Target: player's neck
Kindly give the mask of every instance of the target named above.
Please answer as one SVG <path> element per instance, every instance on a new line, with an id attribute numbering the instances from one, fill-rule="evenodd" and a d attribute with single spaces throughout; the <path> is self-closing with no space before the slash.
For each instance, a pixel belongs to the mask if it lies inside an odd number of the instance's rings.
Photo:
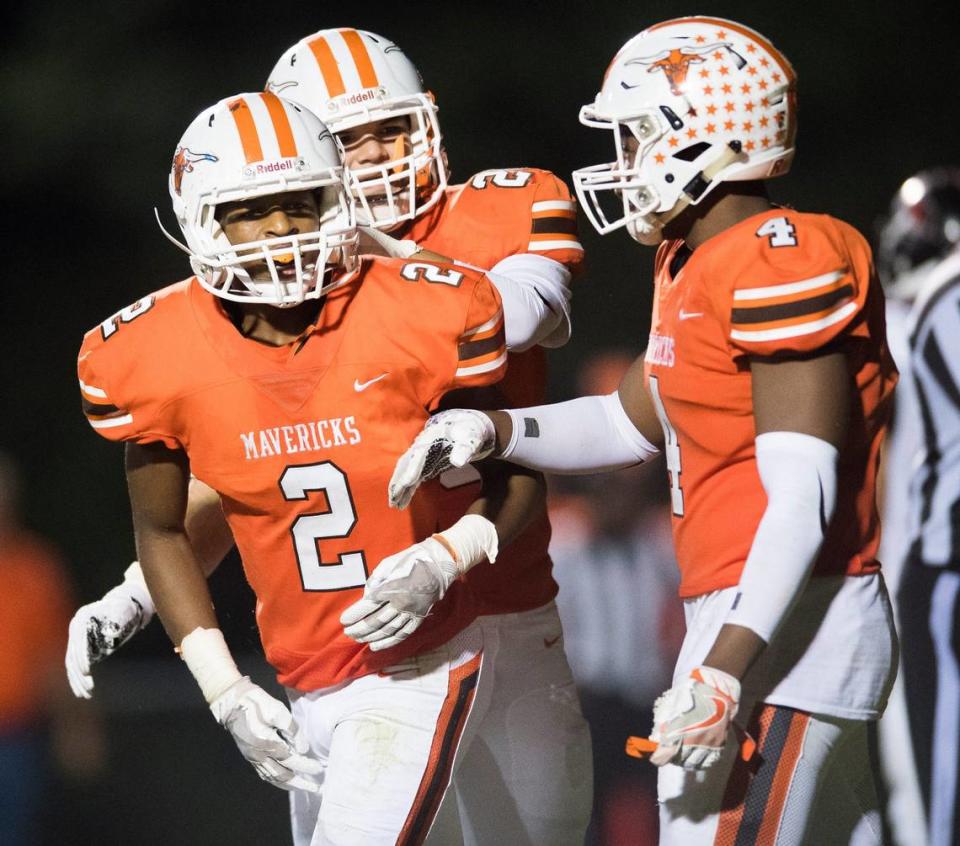
<path id="1" fill-rule="evenodd" d="M 279 347 L 289 344 L 300 338 L 306 329 L 315 322 L 323 304 L 322 300 L 310 300 L 289 308 L 279 308 L 275 306 L 255 304 L 224 303 L 227 312 L 238 331 L 246 338 L 266 345 Z"/>
<path id="2" fill-rule="evenodd" d="M 762 182 L 744 182 L 742 183 L 728 183 L 718 188 L 716 197 L 710 196 L 705 204 L 692 207 L 687 210 L 692 213 L 682 215 L 685 232 L 680 237 L 690 249 L 694 250 L 708 240 L 746 219 L 766 211 L 773 207 Z"/>

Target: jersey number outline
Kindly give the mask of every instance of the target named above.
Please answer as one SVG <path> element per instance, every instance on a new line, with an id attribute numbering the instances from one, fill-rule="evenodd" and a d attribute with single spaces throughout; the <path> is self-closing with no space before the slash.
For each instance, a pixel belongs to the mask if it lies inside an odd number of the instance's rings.
<path id="1" fill-rule="evenodd" d="M 419 281 L 424 278 L 428 283 L 443 284 L 458 288 L 464 277 L 463 273 L 450 269 L 444 269 L 433 264 L 422 262 L 410 262 L 403 265 L 400 272 L 401 277 L 409 281 Z"/>
<path id="2" fill-rule="evenodd" d="M 768 236 L 770 247 L 775 248 L 797 246 L 796 228 L 786 216 L 767 219 L 755 233 L 757 237 Z"/>
<path id="3" fill-rule="evenodd" d="M 102 337 L 104 341 L 108 340 L 111 336 L 117 332 L 121 324 L 129 323 L 149 311 L 155 303 L 154 295 L 149 295 L 124 308 L 105 320 L 100 325 Z"/>
<path id="4" fill-rule="evenodd" d="M 356 511 L 346 474 L 330 460 L 311 464 L 286 466 L 278 482 L 285 501 L 307 501 L 309 493 L 323 492 L 327 497 L 328 511 L 300 514 L 290 528 L 303 591 L 322 592 L 361 588 L 365 585 L 368 574 L 364 552 L 360 550 L 341 553 L 336 563 L 328 563 L 321 560 L 318 542 L 325 539 L 344 538 L 350 535 L 357 522 Z"/>
<path id="5" fill-rule="evenodd" d="M 533 175 L 530 171 L 518 170 L 493 170 L 480 173 L 472 178 L 471 185 L 474 189 L 481 190 L 487 188 L 489 184 L 502 188 L 522 188 L 528 184 Z"/>
<path id="6" fill-rule="evenodd" d="M 682 472 L 682 465 L 681 452 L 677 433 L 670 421 L 660 395 L 658 377 L 650 375 L 649 380 L 650 392 L 656 412 L 665 436 L 664 452 L 670 479 L 671 507 L 672 513 L 678 517 L 684 517 L 684 497 L 680 479 Z"/>

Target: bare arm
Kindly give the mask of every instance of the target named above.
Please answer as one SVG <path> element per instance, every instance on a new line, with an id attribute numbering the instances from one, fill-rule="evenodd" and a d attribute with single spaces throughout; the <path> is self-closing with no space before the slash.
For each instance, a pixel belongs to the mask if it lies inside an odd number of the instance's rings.
<path id="1" fill-rule="evenodd" d="M 144 445 L 128 444 L 126 450 L 126 470 L 138 555 L 146 582 L 165 628 L 173 643 L 178 646 L 186 635 L 198 628 L 215 629 L 217 624 L 204 572 L 187 536 L 185 525 L 188 496 L 189 466 L 186 454 L 180 450 L 171 450 L 159 444 Z"/>
<path id="2" fill-rule="evenodd" d="M 227 555 L 234 544 L 234 539 L 224 516 L 218 493 L 197 478 L 191 478 L 189 484 L 187 509 L 185 519 L 185 529 L 191 546 L 204 574 L 209 577 Z"/>
<path id="3" fill-rule="evenodd" d="M 851 378 L 844 353 L 836 352 L 811 358 L 783 360 L 753 360 L 751 364 L 753 383 L 753 405 L 758 435 L 773 432 L 794 432 L 812 436 L 839 448 L 845 440 L 851 404 Z M 741 625 L 725 624 L 703 663 L 741 679 L 766 645 L 765 641 L 751 629 Z"/>
<path id="4" fill-rule="evenodd" d="M 482 462 L 477 468 L 483 478 L 482 493 L 467 510 L 467 514 L 480 514 L 494 523 L 501 547 L 505 547 L 514 541 L 535 518 L 546 512 L 546 484 L 542 474 L 505 462 Z"/>

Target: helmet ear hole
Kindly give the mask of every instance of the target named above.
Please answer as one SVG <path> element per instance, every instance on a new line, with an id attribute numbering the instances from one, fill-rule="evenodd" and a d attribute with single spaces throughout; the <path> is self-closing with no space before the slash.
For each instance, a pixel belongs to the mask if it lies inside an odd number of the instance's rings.
<path id="1" fill-rule="evenodd" d="M 698 142 L 684 148 L 673 154 L 673 158 L 688 162 L 694 161 L 707 150 L 712 146 L 706 142 Z"/>

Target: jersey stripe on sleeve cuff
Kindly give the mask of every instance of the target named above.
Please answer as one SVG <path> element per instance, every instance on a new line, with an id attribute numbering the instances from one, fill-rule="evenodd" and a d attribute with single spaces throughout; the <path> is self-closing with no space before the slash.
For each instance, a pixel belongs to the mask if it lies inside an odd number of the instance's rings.
<path id="1" fill-rule="evenodd" d="M 842 268 L 804 280 L 771 286 L 734 289 L 733 293 L 734 305 L 731 312 L 731 339 L 748 342 L 771 341 L 812 334 L 843 320 L 856 311 L 858 305 L 854 301 L 854 287 L 848 279 L 848 268 Z"/>

